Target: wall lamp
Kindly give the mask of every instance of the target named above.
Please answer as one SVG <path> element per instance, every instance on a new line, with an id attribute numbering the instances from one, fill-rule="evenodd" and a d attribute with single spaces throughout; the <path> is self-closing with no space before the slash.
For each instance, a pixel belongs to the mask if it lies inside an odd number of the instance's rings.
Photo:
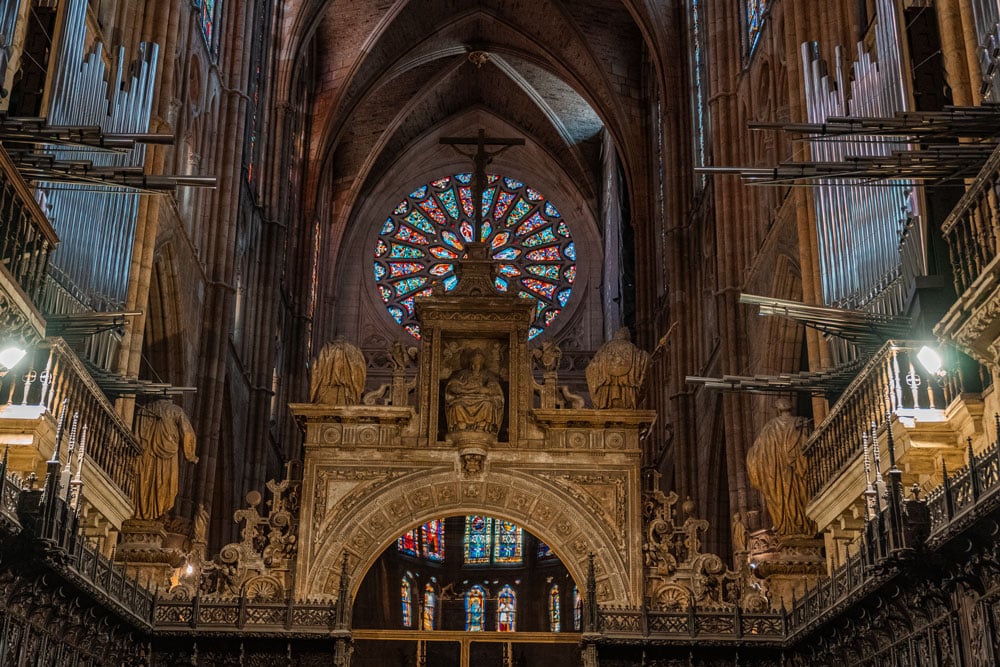
<path id="1" fill-rule="evenodd" d="M 925 345 L 917 352 L 917 359 L 925 369 L 931 374 L 939 377 L 945 375 L 944 362 L 942 355 L 938 350 L 930 346 Z"/>
<path id="2" fill-rule="evenodd" d="M 0 350 L 0 370 L 8 371 L 18 364 L 25 356 L 27 352 L 24 348 L 11 345 Z"/>

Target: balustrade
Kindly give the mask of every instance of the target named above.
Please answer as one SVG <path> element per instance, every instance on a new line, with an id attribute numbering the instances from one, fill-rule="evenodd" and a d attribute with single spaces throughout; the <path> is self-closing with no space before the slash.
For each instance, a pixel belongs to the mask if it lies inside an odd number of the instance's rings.
<path id="1" fill-rule="evenodd" d="M 20 177 L 4 149 L 0 146 L 0 262 L 10 273 L 13 278 L 33 302 L 39 297 L 49 265 L 49 256 L 58 242 L 58 238 L 30 191 Z"/>
<path id="2" fill-rule="evenodd" d="M 132 496 L 136 462 L 141 450 L 135 437 L 73 351 L 60 339 L 52 339 L 34 350 L 31 364 L 23 375 L 8 374 L 0 386 L 0 396 L 6 396 L 7 405 L 38 406 L 54 416 L 64 398 L 69 399 L 69 411 L 79 413 L 80 424 L 88 426 L 87 458 L 104 472 L 127 498 Z"/>
<path id="3" fill-rule="evenodd" d="M 956 293 L 960 296 L 968 290 L 998 255 L 998 240 L 996 231 L 998 223 L 998 205 L 1000 182 L 1000 147 L 993 153 L 975 180 L 943 223 L 942 232 L 949 246 L 950 256 Z"/>
<path id="4" fill-rule="evenodd" d="M 839 398 L 822 423 L 818 425 L 805 444 L 804 452 L 809 464 L 809 494 L 814 496 L 829 483 L 834 480 L 845 467 L 862 456 L 862 434 L 870 433 L 873 423 L 884 428 L 886 416 L 903 410 L 934 409 L 943 410 L 962 389 L 960 383 L 951 378 L 940 378 L 926 371 L 915 357 L 923 343 L 889 341 L 867 364 Z"/>

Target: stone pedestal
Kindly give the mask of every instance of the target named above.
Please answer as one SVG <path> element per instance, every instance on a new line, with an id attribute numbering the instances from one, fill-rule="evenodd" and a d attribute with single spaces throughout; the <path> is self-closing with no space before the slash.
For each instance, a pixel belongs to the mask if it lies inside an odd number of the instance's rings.
<path id="1" fill-rule="evenodd" d="M 147 578 L 150 586 L 169 587 L 171 576 L 176 568 L 181 565 L 184 555 L 180 549 L 163 545 L 168 536 L 162 524 L 158 521 L 131 519 L 123 522 L 120 541 L 115 553 L 115 560 L 138 572 L 140 581 L 145 582 Z"/>
<path id="2" fill-rule="evenodd" d="M 766 581 L 771 598 L 771 604 L 773 609 L 791 608 L 793 599 L 801 598 L 809 587 L 813 586 L 827 571 L 822 539 L 794 536 L 777 536 L 770 530 L 758 530 L 749 535 L 749 565 L 755 576 Z"/>

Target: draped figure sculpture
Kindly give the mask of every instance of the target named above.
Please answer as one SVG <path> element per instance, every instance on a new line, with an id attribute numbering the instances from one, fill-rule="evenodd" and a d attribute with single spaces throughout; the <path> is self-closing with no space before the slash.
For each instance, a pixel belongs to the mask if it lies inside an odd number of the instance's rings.
<path id="1" fill-rule="evenodd" d="M 310 402 L 334 405 L 355 405 L 361 402 L 366 380 L 366 362 L 362 351 L 342 337 L 338 337 L 326 344 L 313 362 L 310 387 Z"/>
<path id="2" fill-rule="evenodd" d="M 452 374 L 445 387 L 445 408 L 448 432 L 475 431 L 496 435 L 502 422 L 505 399 L 497 375 L 485 367 L 485 356 L 481 350 L 473 350 L 463 353 L 462 369 Z"/>
<path id="3" fill-rule="evenodd" d="M 763 427 L 747 454 L 747 467 L 750 484 L 762 494 L 772 521 L 775 533 L 779 536 L 815 536 L 816 526 L 806 513 L 805 508 L 809 500 L 806 482 L 807 463 L 802 450 L 806 437 L 806 419 L 791 415 L 791 404 L 785 399 L 779 399 L 776 404 L 778 415 Z"/>
<path id="4" fill-rule="evenodd" d="M 192 463 L 197 463 L 195 430 L 181 407 L 168 400 L 159 400 L 144 407 L 144 413 L 138 423 L 138 438 L 142 446 L 142 453 L 136 469 L 137 475 L 133 496 L 135 511 L 134 518 L 141 520 L 157 520 L 174 507 L 179 484 L 179 453 L 183 452 L 185 459 Z"/>
<path id="5" fill-rule="evenodd" d="M 650 355 L 633 344 L 630 340 L 629 330 L 623 327 L 616 332 L 611 340 L 604 344 L 597 352 L 585 371 L 586 379 L 594 407 L 598 409 L 626 409 L 633 410 L 637 408 L 639 395 L 650 359 Z"/>

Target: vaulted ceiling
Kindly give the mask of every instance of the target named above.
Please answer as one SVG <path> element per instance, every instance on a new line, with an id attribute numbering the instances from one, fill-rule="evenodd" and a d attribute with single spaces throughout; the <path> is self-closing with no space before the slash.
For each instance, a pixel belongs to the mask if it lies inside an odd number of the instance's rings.
<path id="1" fill-rule="evenodd" d="M 475 133 L 486 116 L 526 138 L 531 150 L 523 155 L 542 156 L 561 179 L 574 184 L 583 200 L 596 211 L 600 186 L 601 131 L 607 129 L 624 164 L 643 155 L 644 72 L 659 41 L 649 27 L 663 22 L 649 18 L 659 10 L 635 0 L 395 0 L 304 0 L 286 3 L 284 73 L 292 91 L 296 77 L 308 76 L 314 94 L 308 136 L 310 156 L 304 201 L 306 214 L 333 209 L 331 222 L 343 231 L 357 207 L 390 171 L 399 176 L 403 155 L 412 164 L 413 174 L 429 169 L 407 149 L 436 138 L 442 131 Z M 445 153 L 435 152 L 426 159 L 446 162 Z"/>

